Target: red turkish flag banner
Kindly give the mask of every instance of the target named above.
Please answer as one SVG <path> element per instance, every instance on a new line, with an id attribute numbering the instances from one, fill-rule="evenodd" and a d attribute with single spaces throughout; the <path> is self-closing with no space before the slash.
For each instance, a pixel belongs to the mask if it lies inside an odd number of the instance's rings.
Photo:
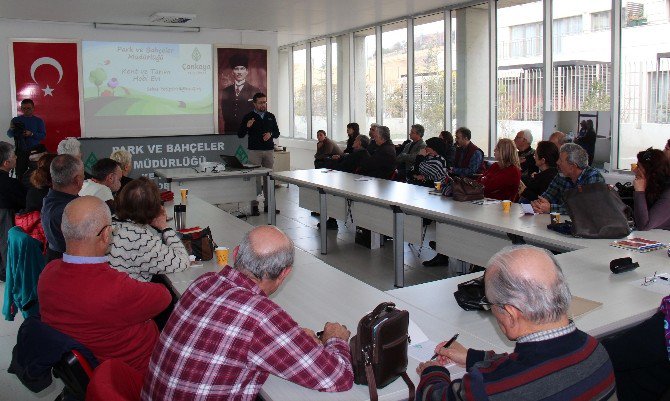
<path id="1" fill-rule="evenodd" d="M 16 110 L 18 115 L 20 108 L 20 102 L 24 99 L 32 99 L 35 104 L 35 115 L 43 119 L 46 127 L 46 139 L 42 142 L 50 152 L 55 152 L 58 144 L 64 137 L 81 137 L 80 97 L 78 61 L 78 48 L 77 43 L 69 42 L 65 43 L 55 42 L 28 42 L 14 41 L 12 45 L 15 88 Z"/>

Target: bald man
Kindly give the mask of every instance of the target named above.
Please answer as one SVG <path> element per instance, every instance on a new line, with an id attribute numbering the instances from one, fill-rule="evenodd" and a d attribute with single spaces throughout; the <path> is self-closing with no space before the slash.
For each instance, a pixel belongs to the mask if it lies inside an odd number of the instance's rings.
<path id="1" fill-rule="evenodd" d="M 313 331 L 301 328 L 283 309 L 267 297 L 280 287 L 291 271 L 294 257 L 294 243 L 280 230 L 273 226 L 260 226 L 247 233 L 242 242 L 234 251 L 234 267 L 226 266 L 218 273 L 208 273 L 195 280 L 179 300 L 161 336 L 153 354 L 141 397 L 143 401 L 156 400 L 184 401 L 196 399 L 221 400 L 254 400 L 270 373 L 310 389 L 332 392 L 345 391 L 352 387 L 353 378 L 348 341 L 350 334 L 347 328 L 337 323 L 326 323 L 321 337 L 317 338 Z"/>
<path id="2" fill-rule="evenodd" d="M 64 209 L 61 228 L 67 246 L 62 258 L 49 263 L 40 275 L 38 286 L 38 297 L 40 301 L 40 311 L 43 322 L 77 340 L 89 349 L 101 363 L 108 359 L 120 359 L 144 375 L 153 349 L 159 334 L 157 326 L 151 319 L 166 308 L 171 300 L 171 295 L 164 285 L 137 281 L 124 272 L 120 272 L 110 267 L 105 256 L 111 239 L 111 216 L 108 206 L 97 197 L 85 196 L 71 201 Z"/>
<path id="3" fill-rule="evenodd" d="M 555 131 L 550 135 L 549 140 L 549 141 L 554 143 L 560 149 L 562 145 L 566 143 L 566 134 L 560 131 Z"/>
<path id="4" fill-rule="evenodd" d="M 605 350 L 596 339 L 577 329 L 567 315 L 571 297 L 561 269 L 548 251 L 529 246 L 506 247 L 490 259 L 485 276 L 485 286 L 488 303 L 501 331 L 509 340 L 516 341 L 514 352 L 508 355 L 467 349 L 455 341 L 447 350 L 441 342 L 434 351 L 439 354 L 438 360 L 423 362 L 416 370 L 422 377 L 417 389 L 417 400 L 538 400 L 542 399 L 563 400 L 606 400 L 614 397 L 615 387 L 612 365 Z M 468 373 L 461 379 L 451 381 L 449 371 L 443 366 L 450 361 L 466 366 Z"/>

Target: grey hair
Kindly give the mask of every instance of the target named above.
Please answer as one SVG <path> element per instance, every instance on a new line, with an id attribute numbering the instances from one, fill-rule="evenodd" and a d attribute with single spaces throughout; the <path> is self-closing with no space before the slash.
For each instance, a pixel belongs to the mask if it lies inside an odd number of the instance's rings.
<path id="1" fill-rule="evenodd" d="M 287 244 L 276 249 L 271 253 L 267 254 L 259 254 L 254 248 L 250 239 L 251 231 L 246 233 L 242 241 L 239 246 L 237 256 L 234 263 L 234 268 L 238 270 L 245 270 L 249 272 L 259 279 L 267 278 L 271 279 L 275 279 L 287 268 L 293 265 L 295 249 L 293 241 L 287 237 Z"/>
<path id="2" fill-rule="evenodd" d="M 390 129 L 386 126 L 378 126 L 378 131 L 381 138 L 385 141 L 390 141 Z"/>
<path id="3" fill-rule="evenodd" d="M 563 273 L 552 254 L 547 250 L 527 245 L 505 247 L 491 258 L 488 263 L 486 275 L 488 276 L 486 291 L 490 301 L 499 304 L 510 305 L 520 310 L 527 319 L 536 324 L 543 324 L 557 321 L 568 312 L 571 299 L 571 294 Z M 519 277 L 513 273 L 512 267 L 519 263 L 514 253 L 520 250 L 532 250 L 543 253 L 550 261 L 556 275 L 555 281 L 547 285 L 528 278 Z"/>
<path id="4" fill-rule="evenodd" d="M 581 169 L 585 169 L 588 165 L 589 159 L 588 154 L 584 148 L 577 144 L 571 143 L 567 143 L 562 145 L 560 149 L 560 153 L 566 153 L 568 162 L 575 165 Z"/>
<path id="5" fill-rule="evenodd" d="M 12 154 L 14 151 L 14 147 L 12 144 L 2 141 L 0 141 L 0 165 L 1 165 L 6 161 L 10 159 Z"/>
<path id="6" fill-rule="evenodd" d="M 97 200 L 95 207 L 86 211 L 86 218 L 73 219 L 73 209 L 78 202 L 70 202 L 64 209 L 61 225 L 61 230 L 66 241 L 80 241 L 95 238 L 102 228 L 106 225 L 111 224 L 111 213 L 109 208 L 101 199 L 91 196 L 85 196 L 77 199 L 89 198 L 93 198 Z"/>
<path id="7" fill-rule="evenodd" d="M 524 129 L 520 131 L 522 132 L 524 137 L 530 145 L 533 141 L 533 136 L 530 130 L 531 129 Z"/>
<path id="8" fill-rule="evenodd" d="M 415 124 L 410 127 L 415 130 L 420 137 L 423 137 L 425 132 L 425 131 L 424 127 L 420 124 Z"/>
<path id="9" fill-rule="evenodd" d="M 78 158 L 68 154 L 64 154 L 55 157 L 50 166 L 51 181 L 54 187 L 65 187 L 73 183 L 78 173 L 83 171 L 83 162 Z"/>
<path id="10" fill-rule="evenodd" d="M 370 126 L 372 128 L 376 128 L 381 126 L 380 124 L 376 123 L 371 123 Z"/>
<path id="11" fill-rule="evenodd" d="M 132 156 L 131 154 L 128 150 L 124 149 L 119 149 L 115 151 L 110 155 L 110 159 L 114 160 L 120 164 L 122 168 L 125 168 L 126 166 L 130 166 L 132 162 Z"/>
<path id="12" fill-rule="evenodd" d="M 81 152 L 80 146 L 80 142 L 76 138 L 72 137 L 68 137 L 60 141 L 57 148 L 57 155 L 68 154 L 74 156 L 78 156 Z"/>

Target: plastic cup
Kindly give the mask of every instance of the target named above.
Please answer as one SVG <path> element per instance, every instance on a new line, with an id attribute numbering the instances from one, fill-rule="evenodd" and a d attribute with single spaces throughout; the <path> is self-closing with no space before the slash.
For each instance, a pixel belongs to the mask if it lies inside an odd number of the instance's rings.
<path id="1" fill-rule="evenodd" d="M 217 261 L 217 264 L 221 266 L 225 266 L 229 264 L 228 263 L 229 249 L 226 247 L 217 247 L 215 250 L 216 257 Z"/>
<path id="2" fill-rule="evenodd" d="M 441 181 L 435 181 L 434 184 L 436 191 L 440 192 L 441 191 L 442 183 Z"/>
<path id="3" fill-rule="evenodd" d="M 184 203 L 187 201 L 188 193 L 188 189 L 186 188 L 181 188 L 180 191 L 182 203 Z"/>
<path id="4" fill-rule="evenodd" d="M 509 200 L 503 200 L 502 203 L 501 202 L 503 212 L 508 213 L 510 212 L 511 206 L 511 201 Z"/>
<path id="5" fill-rule="evenodd" d="M 558 224 L 561 222 L 560 217 L 561 216 L 560 213 L 556 212 L 551 212 L 553 213 L 550 213 L 551 224 Z"/>
<path id="6" fill-rule="evenodd" d="M 637 163 L 631 163 L 631 171 L 634 172 L 635 172 L 635 171 L 637 168 Z"/>

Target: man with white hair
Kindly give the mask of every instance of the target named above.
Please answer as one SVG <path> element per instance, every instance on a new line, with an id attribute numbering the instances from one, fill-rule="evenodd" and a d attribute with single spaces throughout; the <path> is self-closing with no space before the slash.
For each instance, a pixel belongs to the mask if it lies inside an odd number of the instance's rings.
<path id="1" fill-rule="evenodd" d="M 556 175 L 549 185 L 546 191 L 536 200 L 530 203 L 536 213 L 546 213 L 557 212 L 563 214 L 568 214 L 567 209 L 563 202 L 563 195 L 566 190 L 582 185 L 597 183 L 605 183 L 605 180 L 598 170 L 589 166 L 589 160 L 587 152 L 579 145 L 571 143 L 566 143 L 560 149 L 559 158 L 557 165 L 560 174 Z"/>
<path id="2" fill-rule="evenodd" d="M 81 146 L 79 141 L 74 137 L 67 137 L 59 142 L 57 149 L 57 154 L 59 155 L 64 154 L 68 154 L 78 158 L 82 160 Z"/>
<path id="3" fill-rule="evenodd" d="M 152 318 L 165 309 L 171 301 L 171 296 L 167 288 L 160 284 L 143 282 L 133 279 L 125 272 L 119 272 L 109 265 L 106 255 L 112 235 L 111 216 L 109 209 L 103 201 L 93 196 L 84 196 L 70 202 L 63 212 L 62 231 L 66 244 L 66 250 L 62 258 L 49 263 L 41 273 L 37 289 L 40 302 L 40 312 L 43 322 L 78 341 L 88 348 L 101 363 L 109 359 L 119 359 L 144 375 L 159 332 Z"/>
<path id="4" fill-rule="evenodd" d="M 369 154 L 371 155 L 378 149 L 378 145 L 376 143 L 376 139 L 379 133 L 379 129 L 380 125 L 376 123 L 371 123 L 370 126 L 369 131 L 370 143 L 367 149 Z"/>
<path id="5" fill-rule="evenodd" d="M 538 400 L 542 399 L 563 400 L 607 400 L 614 397 L 615 385 L 612 364 L 606 351 L 595 338 L 579 330 L 568 317 L 571 295 L 562 271 L 548 251 L 530 246 L 506 247 L 491 258 L 485 276 L 485 291 L 491 311 L 504 335 L 517 343 L 512 354 L 503 354 L 467 349 L 455 341 L 447 349 L 442 342 L 434 350 L 439 356 L 437 360 L 421 363 L 417 369 L 422 378 L 417 389 L 417 399 L 426 401 L 449 400 Z M 450 361 L 466 366 L 467 372 L 462 379 L 451 380 L 449 371 L 443 366 Z"/>
<path id="6" fill-rule="evenodd" d="M 518 151 L 520 166 L 522 173 L 522 180 L 530 178 L 532 174 L 540 171 L 536 165 L 534 157 L 535 151 L 532 147 L 533 136 L 529 129 L 525 129 L 518 132 L 517 133 L 514 139 L 514 143 Z"/>

